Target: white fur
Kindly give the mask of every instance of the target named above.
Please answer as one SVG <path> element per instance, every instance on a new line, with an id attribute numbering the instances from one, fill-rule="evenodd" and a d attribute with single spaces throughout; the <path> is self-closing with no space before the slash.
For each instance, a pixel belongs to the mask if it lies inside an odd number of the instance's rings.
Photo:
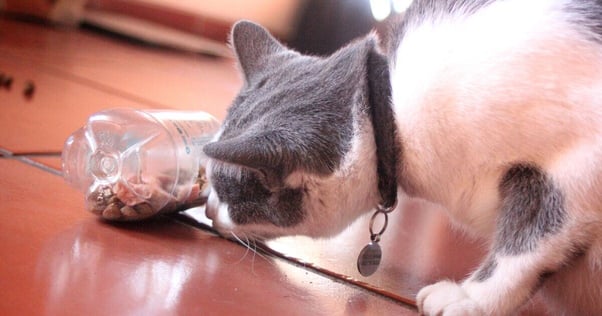
<path id="1" fill-rule="evenodd" d="M 443 281 L 426 287 L 417 295 L 417 304 L 420 310 L 425 311 L 429 314 L 437 315 L 456 316 L 475 316 L 484 315 L 485 313 L 479 306 L 477 302 L 470 298 L 464 289 L 459 285 L 450 281 Z"/>
<path id="2" fill-rule="evenodd" d="M 467 229 L 490 239 L 493 235 L 499 200 L 497 185 L 504 170 L 514 162 L 531 162 L 543 167 L 560 187 L 565 195 L 572 222 L 562 233 L 545 240 L 535 253 L 498 259 L 498 267 L 492 277 L 481 283 L 470 279 L 459 285 L 445 281 L 423 289 L 417 296 L 422 312 L 428 315 L 468 315 L 478 311 L 490 315 L 503 315 L 511 313 L 527 300 L 542 268 L 558 269 L 572 242 L 587 241 L 595 251 L 588 253 L 587 263 L 579 265 L 579 272 L 559 272 L 544 290 L 550 296 L 568 304 L 562 308 L 571 311 L 602 312 L 602 304 L 582 299 L 562 300 L 563 292 L 579 293 L 584 297 L 601 294 L 600 272 L 602 207 L 599 198 L 602 194 L 602 52 L 600 45 L 589 41 L 568 22 L 572 18 L 560 10 L 567 1 L 521 0 L 498 1 L 471 16 L 440 17 L 419 25 L 411 26 L 397 51 L 391 70 L 394 108 L 404 147 L 404 177 L 408 177 L 414 195 L 439 203 L 445 207 L 453 219 Z M 592 277 L 580 277 L 580 284 L 556 286 L 552 283 L 570 273 Z"/>
<path id="3" fill-rule="evenodd" d="M 220 202 L 218 197 L 214 190 L 211 190 L 207 201 L 206 208 L 206 212 L 207 216 L 213 220 L 213 224 L 216 229 L 223 232 L 227 231 L 231 231 L 235 226 L 230 217 L 228 211 L 228 204 Z"/>
<path id="4" fill-rule="evenodd" d="M 491 232 L 492 223 L 482 218 L 494 219 L 496 190 L 492 189 L 507 164 L 521 160 L 546 166 L 574 147 L 576 141 L 592 144 L 589 149 L 599 150 L 602 133 L 602 100 L 599 96 L 599 88 L 602 84 L 602 63 L 592 64 L 592 60 L 602 60 L 602 54 L 594 45 L 582 39 L 556 10 L 560 1 L 509 1 L 498 2 L 469 18 L 461 17 L 422 26 L 410 31 L 398 49 L 392 71 L 393 98 L 399 129 L 404 136 L 405 161 L 410 179 L 424 197 L 447 206 L 456 219 L 482 233 Z M 469 140 L 463 135 L 472 135 Z"/>

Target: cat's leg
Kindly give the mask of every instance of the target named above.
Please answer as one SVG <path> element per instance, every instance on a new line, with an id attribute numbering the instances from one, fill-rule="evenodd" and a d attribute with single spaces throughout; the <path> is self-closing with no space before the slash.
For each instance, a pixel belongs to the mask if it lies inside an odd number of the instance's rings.
<path id="1" fill-rule="evenodd" d="M 580 238 L 574 237 L 587 233 L 576 231 L 579 226 L 567 210 L 565 194 L 555 186 L 551 178 L 535 165 L 519 164 L 509 169 L 500 182 L 499 189 L 501 201 L 495 238 L 489 256 L 475 272 L 461 284 L 445 281 L 425 287 L 418 293 L 417 300 L 420 311 L 427 315 L 510 315 L 531 297 L 548 276 L 561 268 L 581 250 Z"/>

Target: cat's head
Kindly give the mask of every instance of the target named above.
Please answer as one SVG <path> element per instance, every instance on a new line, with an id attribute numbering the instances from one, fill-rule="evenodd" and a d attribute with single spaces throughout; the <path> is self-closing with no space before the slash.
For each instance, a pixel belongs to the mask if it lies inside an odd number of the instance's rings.
<path id="1" fill-rule="evenodd" d="M 287 235 L 329 236 L 341 231 L 360 215 L 374 207 L 380 198 L 377 187 L 374 135 L 369 115 L 368 86 L 368 55 L 376 52 L 377 40 L 375 35 L 370 35 L 325 58 L 306 56 L 284 47 L 262 27 L 251 22 L 243 21 L 234 25 L 231 40 L 245 82 L 230 108 L 220 131 L 214 141 L 205 146 L 204 151 L 209 158 L 207 172 L 212 187 L 206 211 L 217 229 L 223 233 L 243 234 L 250 237 L 265 238 Z"/>

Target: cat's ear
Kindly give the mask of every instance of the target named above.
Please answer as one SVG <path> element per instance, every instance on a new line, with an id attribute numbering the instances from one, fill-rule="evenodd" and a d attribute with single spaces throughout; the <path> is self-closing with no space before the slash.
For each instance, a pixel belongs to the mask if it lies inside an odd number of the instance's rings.
<path id="1" fill-rule="evenodd" d="M 338 162 L 332 158 L 338 155 L 336 146 L 331 146 L 326 142 L 321 142 L 319 136 L 309 136 L 306 132 L 304 139 L 299 139 L 298 134 L 276 129 L 261 132 L 244 134 L 231 138 L 211 143 L 205 145 L 203 150 L 208 157 L 225 162 L 274 173 L 283 176 L 300 169 L 319 174 L 328 174 L 335 170 Z M 319 140 L 313 142 L 314 150 L 308 150 L 312 145 L 307 143 L 307 139 Z"/>
<path id="2" fill-rule="evenodd" d="M 237 57 L 239 64 L 243 71 L 247 80 L 260 70 L 267 58 L 271 55 L 279 52 L 286 51 L 286 48 L 277 41 L 266 29 L 259 25 L 252 22 L 243 20 L 236 23 L 233 27 L 231 35 L 231 42 Z"/>
<path id="3" fill-rule="evenodd" d="M 225 162 L 240 165 L 254 169 L 275 169 L 280 167 L 281 160 L 279 156 L 282 154 L 278 147 L 273 145 L 273 141 L 270 136 L 269 132 L 251 136 L 243 135 L 228 139 L 206 144 L 203 149 L 206 155 L 212 158 Z"/>

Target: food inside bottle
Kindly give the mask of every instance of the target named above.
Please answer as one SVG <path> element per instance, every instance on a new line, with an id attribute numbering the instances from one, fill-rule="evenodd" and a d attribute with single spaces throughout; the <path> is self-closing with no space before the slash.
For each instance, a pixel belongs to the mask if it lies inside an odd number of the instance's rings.
<path id="1" fill-rule="evenodd" d="M 183 196 L 173 195 L 165 190 L 166 185 L 174 181 L 168 176 L 155 176 L 147 178 L 143 177 L 139 179 L 125 183 L 119 181 L 112 185 L 104 184 L 96 186 L 87 195 L 86 206 L 89 211 L 107 220 L 128 221 L 145 219 L 164 214 L 180 211 L 205 204 L 207 199 L 206 191 L 209 186 L 204 167 L 200 167 L 198 176 L 190 188 L 179 188 L 173 191 L 177 194 L 188 193 Z M 160 207 L 156 205 L 164 205 Z"/>

